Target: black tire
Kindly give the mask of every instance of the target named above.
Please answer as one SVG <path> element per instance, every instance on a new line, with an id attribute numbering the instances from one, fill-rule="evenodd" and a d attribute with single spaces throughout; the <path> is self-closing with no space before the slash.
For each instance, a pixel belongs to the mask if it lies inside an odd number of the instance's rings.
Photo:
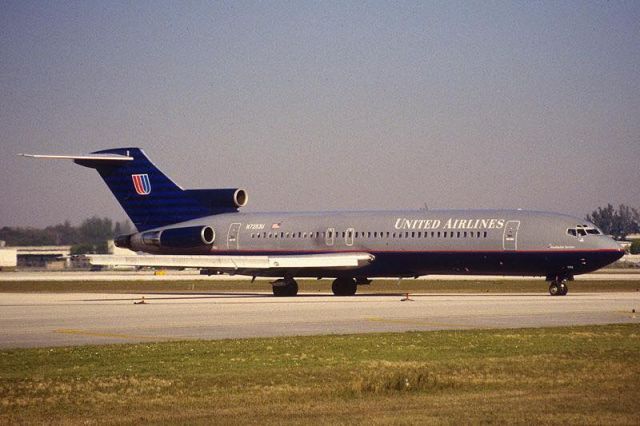
<path id="1" fill-rule="evenodd" d="M 297 282 L 292 280 L 292 281 L 287 284 L 284 288 L 286 289 L 286 296 L 296 296 L 298 292 L 298 286 Z"/>
<path id="2" fill-rule="evenodd" d="M 287 280 L 285 285 L 272 285 L 273 295 L 276 297 L 287 297 L 296 296 L 298 292 L 298 285 L 295 280 L 291 279 L 292 280 Z"/>
<path id="3" fill-rule="evenodd" d="M 339 296 L 354 296 L 357 290 L 357 285 L 354 279 L 350 278 L 339 278 L 333 281 L 332 287 L 332 291 L 334 295 Z"/>
<path id="4" fill-rule="evenodd" d="M 568 287 L 566 283 L 565 282 L 561 282 L 559 285 L 559 294 L 560 296 L 564 296 L 567 295 L 568 291 Z"/>
<path id="5" fill-rule="evenodd" d="M 553 282 L 549 285 L 549 294 L 552 296 L 556 296 L 560 295 L 560 288 L 558 284 L 559 283 Z"/>

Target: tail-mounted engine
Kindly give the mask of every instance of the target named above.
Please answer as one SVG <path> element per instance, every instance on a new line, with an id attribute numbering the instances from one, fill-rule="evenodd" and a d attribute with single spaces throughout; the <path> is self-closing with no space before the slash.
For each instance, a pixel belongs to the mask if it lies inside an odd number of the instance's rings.
<path id="1" fill-rule="evenodd" d="M 213 227 L 209 226 L 193 226 L 189 227 L 170 228 L 156 231 L 147 231 L 139 234 L 117 237 L 115 244 L 119 247 L 125 247 L 143 251 L 155 248 L 198 248 L 212 245 L 215 240 L 215 231 Z"/>

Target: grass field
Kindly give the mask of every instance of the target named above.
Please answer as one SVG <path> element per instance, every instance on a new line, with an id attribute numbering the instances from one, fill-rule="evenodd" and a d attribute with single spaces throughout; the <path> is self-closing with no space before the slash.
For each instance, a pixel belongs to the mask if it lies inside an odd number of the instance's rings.
<path id="1" fill-rule="evenodd" d="M 261 280 L 252 283 L 247 279 L 242 280 L 146 281 L 67 281 L 0 281 L 0 292 L 96 292 L 121 293 L 191 292 L 237 291 L 242 292 L 271 292 L 271 286 L 268 281 Z M 497 280 L 493 281 L 451 280 L 442 281 L 420 280 L 402 280 L 399 285 L 397 280 L 386 280 L 380 279 L 367 286 L 359 286 L 358 294 L 419 292 L 432 293 L 514 293 L 523 292 L 548 293 L 547 285 L 542 279 L 520 280 Z M 640 279 L 636 280 L 623 280 L 581 281 L 569 282 L 570 293 L 585 292 L 640 291 Z M 331 292 L 331 280 L 298 280 L 300 292 Z"/>
<path id="2" fill-rule="evenodd" d="M 184 342 L 60 348 L 7 350 L 0 352 L 0 422 L 5 424 L 26 423 L 160 423 L 289 424 L 312 423 L 335 424 L 454 424 L 466 423 L 537 424 L 637 424 L 640 418 L 640 324 L 540 329 L 428 332 Z"/>

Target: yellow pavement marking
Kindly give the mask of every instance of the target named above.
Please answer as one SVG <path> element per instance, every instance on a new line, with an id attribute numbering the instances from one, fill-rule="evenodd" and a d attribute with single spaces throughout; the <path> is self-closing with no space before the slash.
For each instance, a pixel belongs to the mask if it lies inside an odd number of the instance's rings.
<path id="1" fill-rule="evenodd" d="M 401 319 L 392 319 L 377 317 L 366 318 L 367 321 L 376 322 L 396 324 L 404 324 L 424 326 L 441 327 L 471 328 L 478 328 L 475 326 L 460 324 L 446 323 L 440 322 L 432 322 L 419 320 Z"/>
<path id="2" fill-rule="evenodd" d="M 177 339 L 172 337 L 160 336 L 139 335 L 129 334 L 112 333 L 100 332 L 94 332 L 85 330 L 71 329 L 57 329 L 53 331 L 54 333 L 86 336 L 97 337 L 111 338 L 132 339 L 159 339 L 166 340 Z"/>

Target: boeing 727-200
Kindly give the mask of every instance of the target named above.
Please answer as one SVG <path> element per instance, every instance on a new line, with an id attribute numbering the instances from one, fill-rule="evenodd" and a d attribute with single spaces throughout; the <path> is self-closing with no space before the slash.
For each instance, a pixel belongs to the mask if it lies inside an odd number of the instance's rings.
<path id="1" fill-rule="evenodd" d="M 97 170 L 134 224 L 138 232 L 116 237 L 116 245 L 148 254 L 132 256 L 93 256 L 93 264 L 196 268 L 211 274 L 233 274 L 257 277 L 274 277 L 273 292 L 274 296 L 295 296 L 298 291 L 297 277 L 334 278 L 332 288 L 334 295 L 354 295 L 358 285 L 368 283 L 375 277 L 416 277 L 431 274 L 542 276 L 548 281 L 550 295 L 567 295 L 567 282 L 575 275 L 594 271 L 619 259 L 624 254 L 620 246 L 591 223 L 579 218 L 555 213 L 516 210 L 472 210 L 270 213 L 243 213 L 238 210 L 247 204 L 248 196 L 244 189 L 211 189 L 183 190 L 153 165 L 140 148 L 121 148 L 100 151 L 87 155 L 22 155 L 30 157 L 71 159 L 77 164 Z"/>

